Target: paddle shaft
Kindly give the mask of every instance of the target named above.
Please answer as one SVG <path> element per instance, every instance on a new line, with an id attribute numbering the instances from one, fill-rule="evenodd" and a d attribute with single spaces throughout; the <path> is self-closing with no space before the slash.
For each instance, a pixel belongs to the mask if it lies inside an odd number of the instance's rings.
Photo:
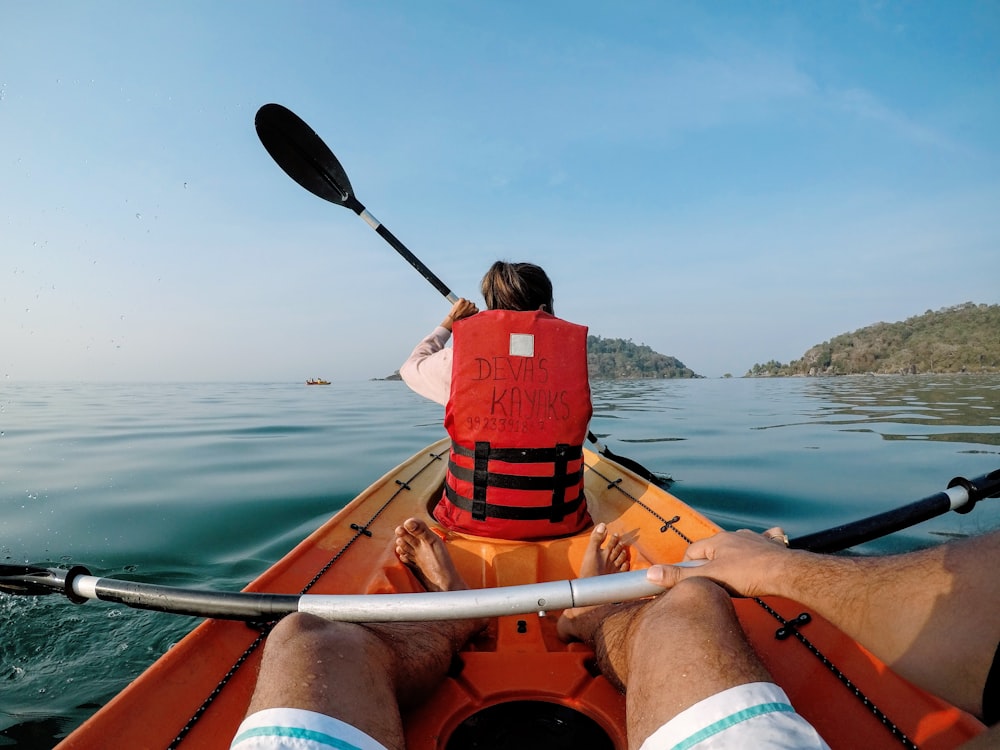
<path id="1" fill-rule="evenodd" d="M 76 603 L 97 600 L 121 604 L 133 608 L 221 619 L 249 621 L 271 621 L 293 612 L 303 612 L 333 620 L 355 622 L 388 622 L 446 620 L 512 615 L 625 601 L 654 595 L 663 589 L 648 582 L 644 570 L 587 578 L 484 589 L 403 594 L 293 595 L 250 592 L 222 592 L 170 587 L 91 576 L 81 565 L 68 570 L 22 567 L 16 573 L 3 576 L 3 587 L 12 593 L 62 593 Z M 676 563 L 688 567 L 700 565 L 703 561 Z M 9 571 L 17 566 L 2 566 Z"/>
<path id="2" fill-rule="evenodd" d="M 359 203 L 358 215 L 376 231 L 387 243 L 442 294 L 452 305 L 460 299 L 445 284 L 390 231 Z"/>
<path id="3" fill-rule="evenodd" d="M 978 501 L 1000 494 L 1000 470 L 996 470 L 970 480 L 958 477 L 950 482 L 947 489 L 906 505 L 879 514 L 790 540 L 788 545 L 793 548 L 825 553 L 840 551 L 892 533 L 953 510 L 959 513 L 969 513 Z"/>

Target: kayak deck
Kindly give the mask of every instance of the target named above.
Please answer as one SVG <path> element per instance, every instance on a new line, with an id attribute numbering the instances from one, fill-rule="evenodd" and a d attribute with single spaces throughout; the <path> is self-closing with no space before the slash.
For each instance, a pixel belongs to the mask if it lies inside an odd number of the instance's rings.
<path id="1" fill-rule="evenodd" d="M 408 749 L 530 746 L 526 737 L 552 748 L 626 748 L 623 696 L 596 670 L 592 649 L 580 643 L 564 644 L 556 635 L 557 612 L 498 617 L 460 652 L 456 669 L 427 701 L 404 717 Z M 897 748 L 909 741 L 926 748 L 951 748 L 982 730 L 978 721 L 903 681 L 853 641 L 814 614 L 808 624 L 786 626 L 802 613 L 802 606 L 784 600 L 736 600 L 738 614 L 760 656 L 794 704 L 834 748 Z M 255 681 L 267 626 L 207 619 L 59 745 L 62 750 L 116 746 L 138 748 L 226 748 L 245 712 Z M 430 511 L 442 492 L 449 442 L 444 438 L 387 473 L 245 589 L 295 594 L 376 594 L 420 591 L 418 582 L 393 554 L 394 528 L 408 517 L 420 517 L 435 527 Z M 604 522 L 631 544 L 633 569 L 681 559 L 690 541 L 715 533 L 719 527 L 677 499 L 598 454 L 586 451 L 586 494 L 594 522 Z M 473 589 L 576 578 L 590 531 L 571 537 L 537 542 L 503 541 L 450 532 L 444 534 L 458 570 Z M 775 637 L 782 627 L 789 637 Z"/>

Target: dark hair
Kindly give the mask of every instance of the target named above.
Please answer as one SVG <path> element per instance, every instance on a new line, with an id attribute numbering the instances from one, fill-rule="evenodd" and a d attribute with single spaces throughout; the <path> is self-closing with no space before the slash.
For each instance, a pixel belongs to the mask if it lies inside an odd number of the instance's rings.
<path id="1" fill-rule="evenodd" d="M 552 283 L 542 268 L 532 263 L 511 263 L 504 261 L 496 261 L 483 277 L 481 290 L 488 309 L 499 309 L 519 311 L 534 311 L 542 308 L 553 315 Z"/>

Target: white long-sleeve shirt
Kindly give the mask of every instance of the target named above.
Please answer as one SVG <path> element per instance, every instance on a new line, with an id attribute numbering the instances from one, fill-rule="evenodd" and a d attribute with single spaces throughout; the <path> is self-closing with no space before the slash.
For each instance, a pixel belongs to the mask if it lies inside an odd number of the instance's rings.
<path id="1" fill-rule="evenodd" d="M 451 337 L 451 331 L 439 325 L 428 336 L 421 340 L 400 368 L 400 377 L 416 393 L 444 406 L 449 401 L 452 369 L 453 350 L 446 346 Z"/>

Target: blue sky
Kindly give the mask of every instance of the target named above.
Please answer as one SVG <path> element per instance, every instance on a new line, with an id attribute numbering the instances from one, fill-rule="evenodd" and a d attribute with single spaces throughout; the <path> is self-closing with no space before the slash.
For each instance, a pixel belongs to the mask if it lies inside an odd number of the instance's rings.
<path id="1" fill-rule="evenodd" d="M 645 343 L 705 375 L 742 374 L 757 361 L 786 360 L 839 333 L 968 301 L 1000 303 L 1000 5 L 994 2 L 457 2 L 42 2 L 0 3 L 0 376 L 8 381 L 299 380 L 313 376 L 355 381 L 390 374 L 448 310 L 447 302 L 356 216 L 306 193 L 279 170 L 255 138 L 253 115 L 264 102 L 282 102 L 314 127 L 343 162 L 361 202 L 457 293 L 477 300 L 480 275 L 497 258 L 540 262 L 556 283 L 556 312 L 602 335 Z"/>

